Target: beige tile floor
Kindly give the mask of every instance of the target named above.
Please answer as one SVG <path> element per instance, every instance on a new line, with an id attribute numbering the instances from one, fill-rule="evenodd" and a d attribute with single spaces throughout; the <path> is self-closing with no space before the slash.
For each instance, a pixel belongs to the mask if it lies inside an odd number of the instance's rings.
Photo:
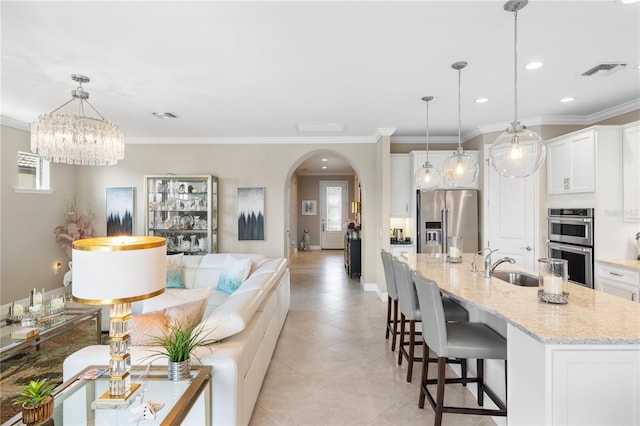
<path id="1" fill-rule="evenodd" d="M 291 306 L 250 422 L 251 426 L 287 425 L 432 425 L 434 414 L 427 401 L 423 410 L 418 408 L 420 365 L 415 363 L 412 383 L 406 383 L 406 360 L 401 367 L 397 365 L 397 352 L 390 352 L 390 340 L 384 338 L 386 306 L 373 292 L 364 292 L 359 285 L 359 279 L 349 279 L 343 268 L 343 251 L 314 251 L 294 254 L 290 259 L 291 279 Z M 445 414 L 443 420 L 444 425 L 495 425 L 490 417 L 452 414 Z M 473 395 L 459 385 L 447 385 L 445 404 L 474 404 Z"/>

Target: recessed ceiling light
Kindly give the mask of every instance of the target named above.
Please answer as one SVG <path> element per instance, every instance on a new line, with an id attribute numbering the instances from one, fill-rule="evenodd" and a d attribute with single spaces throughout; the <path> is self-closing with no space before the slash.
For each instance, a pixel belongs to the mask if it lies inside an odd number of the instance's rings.
<path id="1" fill-rule="evenodd" d="M 576 99 L 572 97 L 566 97 L 561 99 L 560 100 L 561 103 L 567 103 L 572 102 Z"/>
<path id="2" fill-rule="evenodd" d="M 480 103 L 479 104 L 488 102 L 489 99 L 485 97 L 478 97 L 480 98 L 476 98 L 475 101 L 476 103 Z"/>
<path id="3" fill-rule="evenodd" d="M 326 162 L 329 160 L 326 158 L 322 158 L 321 160 L 322 162 Z"/>
<path id="4" fill-rule="evenodd" d="M 635 3 L 639 1 L 640 1 L 640 0 L 616 0 L 620 3 L 625 4 L 630 4 Z"/>
<path id="5" fill-rule="evenodd" d="M 543 65 L 543 63 L 538 61 L 534 61 L 529 63 L 525 66 L 526 71 L 527 70 L 534 70 L 542 67 Z"/>
<path id="6" fill-rule="evenodd" d="M 322 169 L 327 169 L 327 166 L 322 166 Z"/>

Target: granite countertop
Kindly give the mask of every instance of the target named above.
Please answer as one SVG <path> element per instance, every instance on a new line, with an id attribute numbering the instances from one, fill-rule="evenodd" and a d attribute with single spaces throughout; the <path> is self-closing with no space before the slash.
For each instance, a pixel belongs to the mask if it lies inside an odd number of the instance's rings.
<path id="1" fill-rule="evenodd" d="M 543 343 L 556 344 L 640 344 L 640 303 L 628 301 L 621 298 L 575 284 L 569 283 L 569 303 L 564 305 L 550 304 L 539 301 L 537 297 L 537 287 L 523 287 L 510 284 L 496 278 L 484 279 L 482 271 L 471 272 L 472 253 L 463 255 L 463 263 L 455 264 L 448 263 L 442 254 L 408 254 L 403 254 L 411 268 L 417 271 L 423 276 L 436 282 L 443 291 L 450 294 L 453 298 L 465 301 L 483 310 L 494 314 Z M 513 270 L 517 268 L 503 268 Z"/>
<path id="2" fill-rule="evenodd" d="M 634 272 L 640 272 L 640 260 L 616 259 L 598 259 L 598 263 L 599 262 L 605 265 L 611 265 L 609 266 L 619 267 L 630 270 Z"/>

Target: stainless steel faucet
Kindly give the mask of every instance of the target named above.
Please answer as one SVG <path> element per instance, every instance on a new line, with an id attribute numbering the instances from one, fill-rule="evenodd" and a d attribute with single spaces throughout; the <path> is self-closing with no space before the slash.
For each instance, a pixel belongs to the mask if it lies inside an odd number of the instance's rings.
<path id="1" fill-rule="evenodd" d="M 478 252 L 474 253 L 473 262 L 472 260 L 471 268 L 471 272 L 477 272 L 477 270 L 476 255 L 480 254 L 482 255 L 485 251 L 489 250 L 489 253 L 486 255 L 485 260 L 485 277 L 489 277 L 487 274 L 487 270 L 489 270 L 491 265 L 491 254 L 494 252 L 498 251 L 498 249 L 495 249 L 491 250 L 490 247 L 485 247 L 487 248 L 484 248 Z M 489 266 L 489 268 L 487 268 L 487 263 Z"/>
<path id="2" fill-rule="evenodd" d="M 491 276 L 497 267 L 498 266 L 503 263 L 507 262 L 511 264 L 515 264 L 516 263 L 515 259 L 514 259 L 510 257 L 503 257 L 491 265 L 489 260 L 490 267 L 489 265 L 489 272 L 487 275 L 487 265 L 485 262 L 485 277 L 491 277 Z"/>

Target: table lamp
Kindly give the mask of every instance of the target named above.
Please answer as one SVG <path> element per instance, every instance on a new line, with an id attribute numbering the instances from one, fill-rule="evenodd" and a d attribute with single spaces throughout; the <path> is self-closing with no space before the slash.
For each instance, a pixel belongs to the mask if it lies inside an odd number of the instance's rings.
<path id="1" fill-rule="evenodd" d="M 110 305 L 110 335 L 109 389 L 97 400 L 107 402 L 123 402 L 136 391 L 139 385 L 131 383 L 129 372 L 131 366 L 130 345 L 131 302 L 151 298 L 164 292 L 166 279 L 166 239 L 161 237 L 143 236 L 121 236 L 117 237 L 103 237 L 77 240 L 72 243 L 73 259 L 73 280 L 72 295 L 75 302 L 93 305 Z"/>

